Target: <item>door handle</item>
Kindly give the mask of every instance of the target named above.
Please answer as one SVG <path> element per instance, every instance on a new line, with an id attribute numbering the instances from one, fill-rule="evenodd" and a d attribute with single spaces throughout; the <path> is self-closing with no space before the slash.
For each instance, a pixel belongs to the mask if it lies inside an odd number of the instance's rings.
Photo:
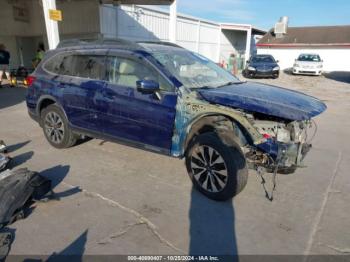
<path id="1" fill-rule="evenodd" d="M 105 89 L 101 92 L 104 97 L 108 99 L 114 99 L 116 96 L 114 92 L 107 89 Z"/>

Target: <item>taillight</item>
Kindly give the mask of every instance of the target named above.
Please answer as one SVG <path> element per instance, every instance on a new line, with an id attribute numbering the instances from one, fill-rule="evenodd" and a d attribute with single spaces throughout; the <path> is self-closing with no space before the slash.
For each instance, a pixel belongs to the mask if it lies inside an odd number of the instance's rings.
<path id="1" fill-rule="evenodd" d="M 272 136 L 266 133 L 262 135 L 264 136 L 263 137 L 266 139 L 272 138 L 270 137 Z"/>
<path id="2" fill-rule="evenodd" d="M 31 76 L 29 76 L 25 79 L 24 84 L 29 87 L 33 84 L 36 79 L 36 77 L 29 75 Z"/>

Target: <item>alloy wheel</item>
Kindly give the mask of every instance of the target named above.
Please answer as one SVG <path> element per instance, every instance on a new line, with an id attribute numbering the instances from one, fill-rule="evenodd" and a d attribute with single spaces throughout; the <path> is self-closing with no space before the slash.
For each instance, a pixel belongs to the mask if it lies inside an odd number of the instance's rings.
<path id="1" fill-rule="evenodd" d="M 44 125 L 47 136 L 50 140 L 51 141 L 56 144 L 60 144 L 63 141 L 64 137 L 64 126 L 62 118 L 56 113 L 54 112 L 49 112 L 46 116 L 45 118 Z"/>
<path id="2" fill-rule="evenodd" d="M 193 149 L 191 157 L 191 167 L 193 176 L 200 186 L 207 191 L 215 193 L 222 191 L 226 187 L 228 179 L 228 173 L 226 164 L 223 158 L 218 151 L 209 146 L 205 145 L 199 145 Z"/>

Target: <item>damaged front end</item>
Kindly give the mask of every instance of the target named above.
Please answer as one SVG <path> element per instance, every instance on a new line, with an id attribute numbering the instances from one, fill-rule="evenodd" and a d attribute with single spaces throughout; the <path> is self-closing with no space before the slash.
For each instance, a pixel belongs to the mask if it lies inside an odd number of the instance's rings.
<path id="1" fill-rule="evenodd" d="M 265 142 L 258 144 L 254 147 L 249 147 L 246 152 L 247 161 L 251 168 L 256 169 L 260 167 L 264 168 L 267 172 L 292 173 L 299 167 L 303 167 L 303 161 L 306 155 L 312 147 L 311 141 L 316 132 L 316 124 L 311 120 L 293 121 L 266 116 L 256 115 L 251 115 L 250 120 L 259 133 L 266 139 Z"/>

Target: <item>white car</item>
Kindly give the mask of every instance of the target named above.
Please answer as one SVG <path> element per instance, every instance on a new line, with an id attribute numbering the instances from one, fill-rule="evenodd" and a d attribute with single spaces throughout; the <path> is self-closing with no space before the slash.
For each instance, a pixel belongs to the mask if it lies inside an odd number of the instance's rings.
<path id="1" fill-rule="evenodd" d="M 298 58 L 296 59 L 294 64 L 293 67 L 293 74 L 297 74 L 316 75 L 321 75 L 322 73 L 323 65 L 323 61 L 318 54 L 300 54 Z"/>

